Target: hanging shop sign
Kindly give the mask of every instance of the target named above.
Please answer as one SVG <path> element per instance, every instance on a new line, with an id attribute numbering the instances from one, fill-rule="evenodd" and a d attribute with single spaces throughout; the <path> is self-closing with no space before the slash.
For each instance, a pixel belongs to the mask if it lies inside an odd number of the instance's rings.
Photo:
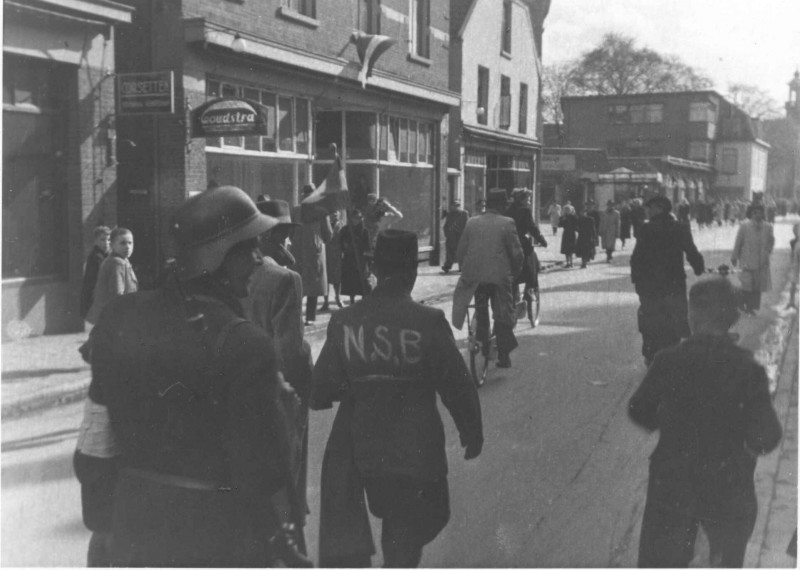
<path id="1" fill-rule="evenodd" d="M 117 104 L 116 109 L 118 115 L 169 114 L 174 113 L 174 76 L 173 71 L 161 71 L 157 72 L 116 74 L 116 83 Z"/>
<path id="2" fill-rule="evenodd" d="M 268 108 L 253 100 L 237 98 L 220 98 L 209 101 L 196 109 L 192 113 L 192 137 L 211 137 L 241 135 L 268 135 Z"/>

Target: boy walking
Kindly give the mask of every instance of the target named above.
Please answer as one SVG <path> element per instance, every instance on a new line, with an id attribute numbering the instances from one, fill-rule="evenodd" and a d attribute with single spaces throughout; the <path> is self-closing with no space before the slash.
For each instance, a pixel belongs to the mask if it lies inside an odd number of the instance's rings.
<path id="1" fill-rule="evenodd" d="M 724 277 L 700 280 L 691 289 L 689 295 L 689 320 L 692 336 L 677 346 L 666 348 L 657 354 L 642 383 L 629 402 L 629 413 L 633 421 L 650 430 L 660 430 L 659 442 L 651 457 L 648 489 L 639 547 L 638 567 L 687 567 L 693 556 L 696 534 L 701 523 L 709 538 L 711 555 L 710 566 L 739 567 L 743 565 L 746 546 L 755 524 L 757 506 L 753 478 L 757 456 L 774 450 L 783 434 L 771 402 L 765 370 L 754 358 L 750 351 L 736 345 L 736 336 L 727 332 L 738 320 L 736 289 Z"/>

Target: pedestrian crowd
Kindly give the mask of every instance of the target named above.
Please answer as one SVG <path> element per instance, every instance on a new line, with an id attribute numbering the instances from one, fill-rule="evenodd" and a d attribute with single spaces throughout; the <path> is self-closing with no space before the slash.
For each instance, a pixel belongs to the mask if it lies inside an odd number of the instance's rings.
<path id="1" fill-rule="evenodd" d="M 466 461 L 480 456 L 484 440 L 479 394 L 455 341 L 451 325 L 461 329 L 468 307 L 475 305 L 480 341 L 488 341 L 491 310 L 500 368 L 510 368 L 520 301 L 539 287 L 539 263 L 533 245 L 549 245 L 533 218 L 532 191 L 491 189 L 470 213 L 455 199 L 442 212 L 445 254 L 442 272 L 459 271 L 450 322 L 442 311 L 412 300 L 420 250 L 416 233 L 390 227 L 404 220 L 399 208 L 374 194 L 342 211 L 312 200 L 316 187 L 307 185 L 297 208 L 263 194 L 255 201 L 235 186 L 216 187 L 188 199 L 169 221 L 177 255 L 159 289 L 139 292 L 131 262 L 134 235 L 124 228 L 98 227 L 86 267 L 80 310 L 93 327 L 81 353 L 91 364 L 92 377 L 74 459 L 85 525 L 92 531 L 88 552 L 89 566 L 312 566 L 305 541 L 310 413 L 338 405 L 322 460 L 318 564 L 324 567 L 369 567 L 376 552 L 368 515 L 382 519 L 380 543 L 385 567 L 418 567 L 424 547 L 443 531 L 451 516 L 445 436 L 436 395 L 454 420 Z M 741 566 L 757 512 L 753 476 L 757 457 L 774 449 L 781 437 L 764 370 L 729 331 L 741 314 L 759 311 L 761 293 L 771 288 L 769 259 L 775 242 L 765 202 L 681 202 L 673 215 L 671 200 L 657 195 L 647 200 L 608 201 L 601 212 L 595 204 L 550 203 L 546 212 L 554 237 L 562 227 L 560 249 L 570 269 L 576 256 L 585 270 L 600 247 L 611 264 L 616 247 L 635 237 L 630 275 L 640 303 L 637 316 L 647 374 L 628 404 L 632 421 L 661 434 L 651 464 L 639 549 L 639 566 L 688 566 L 700 525 L 710 538 L 712 565 Z M 687 292 L 684 257 L 698 276 L 707 271 L 693 240 L 689 220 L 708 226 L 708 210 L 739 224 L 730 263 L 738 268 L 741 292 L 725 275 L 705 276 Z M 335 303 L 320 356 L 314 363 L 303 329 L 330 308 Z M 795 305 L 800 260 L 800 223 L 792 245 L 791 307 Z"/>

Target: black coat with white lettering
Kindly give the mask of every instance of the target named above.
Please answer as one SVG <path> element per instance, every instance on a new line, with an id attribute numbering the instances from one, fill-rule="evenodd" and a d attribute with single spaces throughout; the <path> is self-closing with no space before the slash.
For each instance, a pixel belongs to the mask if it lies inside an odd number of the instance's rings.
<path id="1" fill-rule="evenodd" d="M 425 480 L 438 480 L 447 474 L 444 430 L 436 403 L 437 393 L 455 421 L 463 445 L 483 440 L 480 404 L 476 390 L 443 312 L 414 302 L 408 294 L 390 290 L 382 284 L 371 295 L 353 306 L 333 314 L 328 327 L 327 338 L 314 370 L 311 407 L 316 410 L 330 407 L 335 400 L 350 399 L 354 407 L 351 430 L 356 467 L 365 476 L 402 475 Z"/>

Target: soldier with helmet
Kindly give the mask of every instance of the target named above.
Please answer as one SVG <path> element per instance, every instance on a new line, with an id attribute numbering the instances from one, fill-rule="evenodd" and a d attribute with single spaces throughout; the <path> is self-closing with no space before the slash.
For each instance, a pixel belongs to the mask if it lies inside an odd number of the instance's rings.
<path id="1" fill-rule="evenodd" d="M 436 403 L 437 393 L 455 421 L 467 460 L 479 456 L 483 443 L 480 402 L 443 311 L 414 302 L 410 295 L 417 277 L 417 236 L 412 232 L 388 229 L 378 234 L 373 264 L 379 282 L 372 294 L 356 304 L 333 314 L 328 327 L 327 338 L 313 372 L 311 407 L 317 410 L 330 408 L 335 400 L 340 402 L 323 460 L 320 525 L 320 565 L 330 567 L 369 567 L 374 550 L 364 496 L 365 491 L 371 513 L 383 520 L 381 541 L 385 567 L 416 567 L 420 561 L 423 547 L 438 535 L 450 517 L 444 430 Z"/>
<path id="2" fill-rule="evenodd" d="M 277 220 L 260 213 L 250 198 L 237 187 L 219 187 L 188 199 L 171 218 L 171 232 L 177 243 L 176 269 L 161 289 L 119 297 L 107 306 L 93 332 L 91 399 L 107 407 L 112 433 L 119 449 L 119 478 L 113 503 L 111 563 L 122 566 L 268 566 L 288 557 L 287 550 L 294 552 L 272 505 L 271 496 L 287 486 L 289 443 L 285 416 L 279 398 L 282 389 L 277 368 L 277 358 L 268 335 L 244 318 L 240 300 L 247 295 L 248 281 L 261 260 L 257 237 L 277 224 Z"/>

